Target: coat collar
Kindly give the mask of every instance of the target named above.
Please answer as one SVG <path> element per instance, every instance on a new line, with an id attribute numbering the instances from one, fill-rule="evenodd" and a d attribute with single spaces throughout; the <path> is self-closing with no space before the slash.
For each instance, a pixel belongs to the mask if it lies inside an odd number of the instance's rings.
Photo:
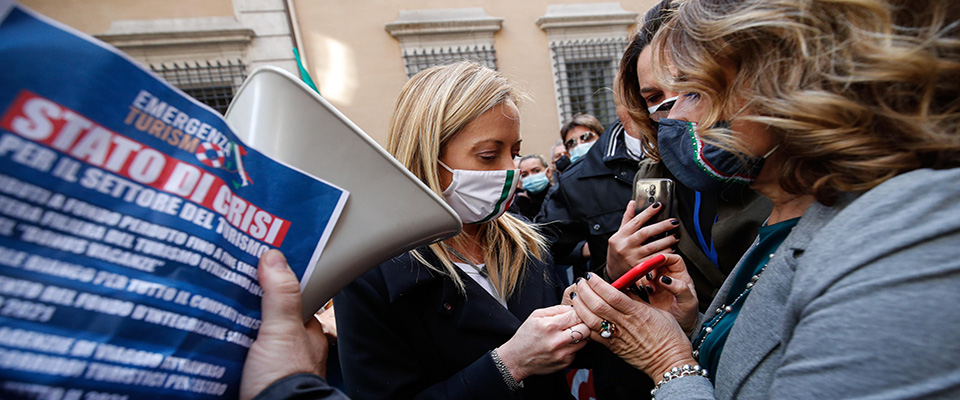
<path id="1" fill-rule="evenodd" d="M 785 241 L 777 250 L 775 258 L 777 262 L 771 261 L 771 265 L 779 265 L 779 261 L 784 259 L 780 254 L 787 254 L 793 259 L 799 257 L 809 244 L 814 234 L 835 216 L 849 201 L 841 201 L 837 206 L 829 207 L 816 202 L 805 212 L 801 219 Z M 713 317 L 716 313 L 716 308 L 720 306 L 729 291 L 733 280 L 728 278 L 721 287 L 704 316 L 704 321 Z M 735 275 L 742 266 L 739 262 L 729 275 Z M 752 247 L 748 251 L 752 250 Z"/>
<path id="2" fill-rule="evenodd" d="M 502 305 L 466 274 L 459 273 L 465 285 L 465 293 L 460 293 L 451 279 L 443 279 L 442 308 L 441 313 L 446 313 L 456 318 L 456 325 L 460 331 L 489 332 L 506 337 L 511 337 L 517 330 L 523 321 Z"/>
<path id="3" fill-rule="evenodd" d="M 605 136 L 609 138 L 603 146 L 603 155 L 602 159 L 604 163 L 625 159 L 626 160 L 632 160 L 628 154 L 626 145 L 624 139 L 625 132 L 621 123 L 618 121 L 607 130 Z"/>
<path id="4" fill-rule="evenodd" d="M 791 233 L 778 249 L 762 275 L 746 300 L 729 335 L 716 377 L 718 394 L 734 397 L 746 378 L 762 361 L 766 356 L 778 347 L 782 339 L 781 325 L 786 317 L 787 301 L 792 285 L 794 274 L 798 261 L 816 233 L 836 215 L 849 201 L 843 200 L 831 208 L 816 202 L 807 210 Z M 730 290 L 732 279 L 727 279 L 722 286 L 704 317 L 705 321 L 713 317 Z M 742 265 L 738 264 L 730 274 L 736 274 Z"/>
<path id="5" fill-rule="evenodd" d="M 459 307 L 458 327 L 465 330 L 488 331 L 496 332 L 511 338 L 522 323 L 534 310 L 547 306 L 559 304 L 558 291 L 553 285 L 545 264 L 539 261 L 528 262 L 523 279 L 511 298 L 507 300 L 506 308 L 471 278 L 461 273 L 461 277 L 466 287 L 466 294 L 459 293 L 452 280 L 444 279 L 444 304 L 451 304 L 454 308 Z"/>
<path id="6" fill-rule="evenodd" d="M 459 290 L 453 281 L 432 270 L 406 253 L 387 262 L 381 268 L 389 300 L 392 303 L 421 290 L 437 290 L 439 297 L 436 309 L 431 311 L 457 319 L 457 325 L 460 329 L 493 333 L 501 336 L 511 337 L 530 313 L 536 309 L 559 303 L 557 294 L 543 262 L 537 261 L 529 262 L 524 278 L 512 297 L 507 302 L 507 309 L 503 306 L 470 277 L 458 270 L 461 279 L 465 285 L 465 291 Z M 418 249 L 432 265 L 440 265 L 439 260 L 427 247 Z"/>
<path id="7" fill-rule="evenodd" d="M 433 271 L 412 256 L 409 251 L 387 261 L 379 268 L 382 272 L 389 301 L 393 303 L 410 292 L 420 287 L 428 286 L 431 282 L 439 279 L 439 274 Z M 426 246 L 415 250 L 421 253 L 429 263 L 439 263 L 435 256 Z"/>
<path id="8" fill-rule="evenodd" d="M 619 121 L 607 129 L 600 137 L 596 143 L 582 159 L 572 165 L 561 175 L 561 180 L 565 176 L 575 176 L 579 179 L 608 175 L 612 174 L 618 164 L 627 162 L 632 164 L 632 169 L 636 169 L 636 161 L 629 156 L 623 137 L 626 134 Z M 633 176 L 628 177 L 632 180 Z"/>

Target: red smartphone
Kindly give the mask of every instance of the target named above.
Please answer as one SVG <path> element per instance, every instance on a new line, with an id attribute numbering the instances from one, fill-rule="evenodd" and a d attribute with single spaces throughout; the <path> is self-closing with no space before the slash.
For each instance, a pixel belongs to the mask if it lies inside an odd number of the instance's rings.
<path id="1" fill-rule="evenodd" d="M 642 262 L 634 267 L 612 283 L 613 287 L 619 290 L 623 290 L 636 283 L 640 278 L 661 265 L 665 260 L 665 256 L 662 254 L 658 254 Z"/>

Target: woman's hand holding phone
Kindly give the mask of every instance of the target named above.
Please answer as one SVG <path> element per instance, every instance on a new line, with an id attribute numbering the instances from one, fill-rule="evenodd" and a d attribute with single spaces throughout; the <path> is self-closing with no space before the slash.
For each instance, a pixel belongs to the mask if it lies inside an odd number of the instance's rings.
<path id="1" fill-rule="evenodd" d="M 611 284 L 613 287 L 619 290 L 625 290 L 634 285 L 641 278 L 645 275 L 652 272 L 655 268 L 660 266 L 666 259 L 663 254 L 658 254 L 651 257 L 634 267 Z"/>
<path id="2" fill-rule="evenodd" d="M 687 271 L 683 258 L 676 254 L 663 254 L 665 260 L 649 273 L 642 277 L 638 283 L 646 291 L 648 303 L 652 306 L 668 312 L 673 316 L 684 331 L 688 336 L 696 327 L 699 319 L 698 300 L 693 282 Z"/>
<path id="3" fill-rule="evenodd" d="M 656 254 L 673 254 L 672 248 L 678 241 L 676 235 L 671 235 L 646 243 L 649 239 L 667 232 L 678 227 L 679 221 L 674 218 L 669 219 L 647 226 L 643 225 L 663 208 L 662 204 L 653 204 L 635 215 L 636 202 L 631 200 L 628 204 L 624 213 L 620 228 L 608 241 L 606 273 L 610 279 L 616 279 L 647 258 Z"/>

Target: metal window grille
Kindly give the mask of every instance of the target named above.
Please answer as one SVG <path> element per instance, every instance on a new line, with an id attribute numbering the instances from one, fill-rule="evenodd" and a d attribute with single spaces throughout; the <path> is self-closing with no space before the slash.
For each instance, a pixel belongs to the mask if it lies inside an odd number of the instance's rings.
<path id="1" fill-rule="evenodd" d="M 558 102 L 561 121 L 568 120 L 578 113 L 592 114 L 605 124 L 611 123 L 616 120 L 616 112 L 612 89 L 622 53 L 628 42 L 623 38 L 560 41 L 551 43 L 558 94 Z"/>
<path id="2" fill-rule="evenodd" d="M 179 88 L 197 100 L 208 105 L 222 114 L 226 112 L 235 92 L 243 82 L 246 76 L 245 67 L 241 60 L 235 62 L 227 61 L 223 64 L 219 61 L 212 63 L 210 61 L 189 63 L 190 62 L 153 65 L 149 65 L 152 70 L 173 85 Z"/>
<path id="3" fill-rule="evenodd" d="M 497 69 L 495 51 L 492 46 L 482 45 L 475 46 L 419 49 L 405 50 L 403 55 L 408 78 L 412 77 L 419 72 L 432 66 L 449 64 L 460 61 L 467 60 L 475 61 L 483 65 L 496 70 Z"/>

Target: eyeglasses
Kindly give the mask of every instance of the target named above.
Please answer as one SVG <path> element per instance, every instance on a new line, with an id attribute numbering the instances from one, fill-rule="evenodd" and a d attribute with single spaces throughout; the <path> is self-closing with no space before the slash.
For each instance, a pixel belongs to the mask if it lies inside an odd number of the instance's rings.
<path id="1" fill-rule="evenodd" d="M 575 137 L 571 138 L 563 143 L 566 149 L 569 150 L 575 147 L 581 143 L 586 143 L 592 140 L 597 134 L 591 131 L 587 131 L 579 136 L 580 137 Z"/>

